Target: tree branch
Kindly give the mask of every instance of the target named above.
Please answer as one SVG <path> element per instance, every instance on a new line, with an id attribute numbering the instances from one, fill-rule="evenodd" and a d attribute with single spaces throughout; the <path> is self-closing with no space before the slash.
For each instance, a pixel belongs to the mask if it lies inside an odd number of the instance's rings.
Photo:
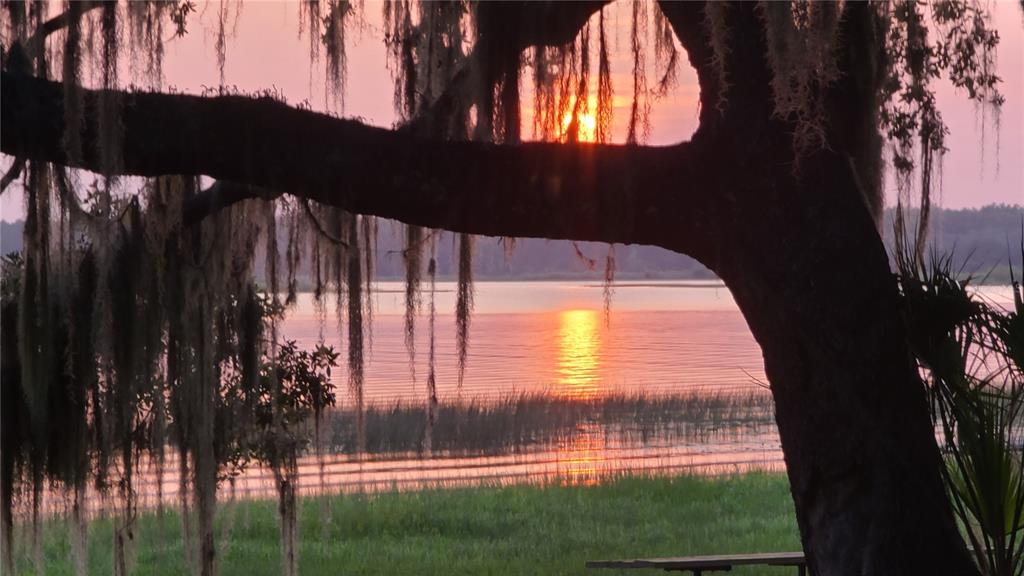
<path id="1" fill-rule="evenodd" d="M 721 89 L 719 73 L 715 66 L 715 56 L 709 33 L 705 24 L 705 15 L 706 1 L 691 1 L 683 2 L 664 0 L 659 0 L 659 6 L 686 52 L 690 64 L 697 72 L 700 89 L 700 125 L 706 128 L 713 124 L 720 114 L 719 101 Z"/>
<path id="2" fill-rule="evenodd" d="M 573 41 L 590 18 L 611 0 L 587 0 L 574 2 L 500 2 L 480 3 L 477 7 L 478 14 L 479 36 L 465 62 L 448 83 L 441 95 L 422 112 L 402 128 L 420 135 L 438 134 L 435 124 L 441 119 L 447 118 L 457 103 L 470 97 L 474 80 L 487 82 L 487 78 L 480 77 L 483 68 L 489 68 L 486 75 L 496 79 L 507 70 L 493 69 L 511 62 L 518 64 L 518 54 L 532 46 L 561 46 Z M 518 74 L 518 68 L 512 72 Z"/>
<path id="3" fill-rule="evenodd" d="M 206 217 L 243 200 L 258 198 L 270 200 L 278 197 L 283 193 L 251 185 L 222 180 L 218 180 L 207 188 L 186 199 L 183 206 L 182 217 L 183 225 L 187 227 L 198 223 Z"/>
<path id="4" fill-rule="evenodd" d="M 716 196 L 710 163 L 720 158 L 707 143 L 692 142 L 666 148 L 606 145 L 535 143 L 506 146 L 480 143 L 428 141 L 411 135 L 293 108 L 271 99 L 236 96 L 203 97 L 140 92 L 103 95 L 103 91 L 83 90 L 84 114 L 81 158 L 70 158 L 63 147 L 64 115 L 61 84 L 4 72 L 0 86 L 0 148 L 4 153 L 102 172 L 105 168 L 99 148 L 98 103 L 103 96 L 121 102 L 122 149 L 114 174 L 153 176 L 176 174 L 202 175 L 261 189 L 282 191 L 358 213 L 375 215 L 414 224 L 473 234 L 654 244 L 701 256 L 696 240 L 709 242 L 701 215 L 707 216 L 706 198 Z"/>
<path id="5" fill-rule="evenodd" d="M 302 204 L 308 219 L 313 223 L 320 235 L 326 238 L 333 243 L 339 245 L 347 247 L 349 246 L 348 242 L 327 231 L 321 223 L 319 219 L 313 211 L 312 208 L 307 199 L 298 199 Z"/>
<path id="6" fill-rule="evenodd" d="M 68 26 L 77 12 L 77 17 L 81 17 L 88 11 L 101 7 L 104 3 L 103 1 L 92 1 L 80 0 L 73 9 L 68 9 L 44 22 L 33 33 L 26 43 L 35 56 L 42 51 L 46 38 L 50 35 Z"/>
<path id="7" fill-rule="evenodd" d="M 708 20 L 708 2 L 680 2 L 661 0 L 659 4 L 681 44 L 686 50 L 691 64 L 697 72 L 701 90 L 700 131 L 733 132 L 743 138 L 748 137 L 746 128 L 771 115 L 774 102 L 770 87 L 771 74 L 765 55 L 764 31 L 756 2 L 717 3 L 713 6 L 721 12 L 722 21 L 715 31 Z M 729 45 L 724 54 L 716 54 L 713 44 L 713 35 Z M 722 121 L 729 123 L 726 129 Z"/>
<path id="8" fill-rule="evenodd" d="M 25 158 L 16 158 L 9 169 L 0 180 L 0 194 L 4 193 L 9 185 L 21 175 L 25 164 Z"/>
<path id="9" fill-rule="evenodd" d="M 488 17 L 506 22 L 505 28 L 490 31 L 497 37 L 488 40 L 519 52 L 530 46 L 562 46 L 574 40 L 591 16 L 608 4 L 611 0 L 590 0 L 574 2 L 545 1 L 541 2 L 520 0 L 516 2 L 482 3 L 476 9 L 491 12 Z"/>
<path id="10" fill-rule="evenodd" d="M 887 79 L 886 66 L 887 59 L 884 24 L 880 19 L 877 7 L 868 3 L 848 2 L 844 6 L 839 26 L 836 60 L 839 77 L 825 92 L 825 109 L 828 120 L 827 139 L 830 147 L 845 155 L 855 170 L 861 192 L 878 228 L 881 229 L 884 204 L 882 180 L 883 171 L 882 156 L 883 139 L 880 130 L 878 94 L 882 93 L 882 83 Z"/>

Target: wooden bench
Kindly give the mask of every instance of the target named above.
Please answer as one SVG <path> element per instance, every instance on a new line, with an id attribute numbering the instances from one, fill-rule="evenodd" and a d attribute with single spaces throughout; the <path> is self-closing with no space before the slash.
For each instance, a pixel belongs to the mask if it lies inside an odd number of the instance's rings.
<path id="1" fill-rule="evenodd" d="M 752 554 L 697 556 L 669 558 L 589 561 L 585 563 L 587 568 L 632 569 L 659 569 L 667 571 L 688 571 L 696 576 L 700 576 L 703 572 L 718 571 L 729 571 L 735 566 L 752 565 L 775 566 L 797 566 L 798 576 L 806 576 L 807 572 L 805 557 L 803 552 L 782 552 Z"/>

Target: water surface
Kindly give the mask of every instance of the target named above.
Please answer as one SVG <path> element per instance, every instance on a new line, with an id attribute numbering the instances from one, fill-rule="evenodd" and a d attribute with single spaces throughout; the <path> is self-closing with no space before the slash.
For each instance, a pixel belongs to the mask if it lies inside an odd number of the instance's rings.
<path id="1" fill-rule="evenodd" d="M 484 437 L 499 427 L 493 414 L 479 417 L 473 425 L 456 424 L 454 437 L 449 429 L 443 450 L 426 451 L 417 439 L 426 423 L 418 411 L 426 396 L 429 291 L 424 291 L 417 320 L 415 362 L 411 365 L 404 334 L 404 284 L 383 282 L 375 286 L 373 318 L 366 358 L 365 396 L 377 415 L 377 435 L 397 426 L 406 426 L 404 448 L 357 455 L 336 440 L 338 429 L 352 434 L 354 401 L 349 392 L 346 369 L 333 372 L 338 393 L 338 407 L 323 427 L 331 433 L 323 459 L 307 456 L 300 461 L 299 492 L 306 494 L 553 481 L 590 484 L 610 475 L 738 472 L 750 468 L 779 470 L 785 467 L 769 403 L 755 398 L 766 393 L 762 356 L 729 291 L 718 282 L 681 282 L 633 282 L 616 285 L 608 314 L 601 284 L 578 282 L 482 282 L 477 284 L 468 363 L 463 384 L 458 386 L 455 339 L 455 284 L 440 282 L 434 294 L 436 309 L 437 381 L 442 404 L 452 406 L 492 406 L 516 440 L 488 447 Z M 281 336 L 310 347 L 322 340 L 341 349 L 346 345 L 330 303 L 320 311 L 309 294 L 302 294 L 281 325 Z M 221 497 L 274 497 L 273 477 L 268 470 L 254 467 L 221 488 Z M 153 505 L 159 493 L 169 505 L 177 502 L 177 466 L 171 458 L 158 493 L 156 475 L 144 472 L 139 487 L 141 505 Z M 731 407 L 693 411 L 673 402 L 679 397 L 742 398 Z M 1013 305 L 1010 288 L 986 287 L 979 292 L 983 299 L 1001 306 Z M 636 394 L 665 400 L 635 403 L 648 408 L 624 408 Z M 538 397 L 554 399 L 553 407 L 508 399 Z M 564 418 L 568 412 L 573 418 L 556 425 L 538 418 Z M 619 412 L 608 418 L 608 402 Z M 99 499 L 92 499 L 93 508 L 105 506 Z"/>
<path id="2" fill-rule="evenodd" d="M 669 282 L 626 283 L 615 286 L 610 311 L 606 316 L 603 286 L 599 283 L 571 282 L 480 282 L 475 285 L 475 309 L 472 317 L 470 350 L 462 388 L 458 387 L 455 335 L 455 284 L 439 282 L 435 293 L 436 317 L 437 382 L 440 396 L 494 396 L 527 391 L 582 397 L 614 391 L 677 392 L 699 388 L 749 390 L 765 382 L 761 354 L 728 290 L 718 282 Z M 425 289 L 416 330 L 416 353 L 412 371 L 404 334 L 404 286 L 399 283 L 381 283 L 376 286 L 370 350 L 367 355 L 365 393 L 369 401 L 416 400 L 424 397 L 428 343 L 427 314 L 429 294 Z M 344 346 L 332 305 L 318 312 L 311 295 L 303 294 L 282 325 L 281 334 L 310 347 L 322 338 L 329 344 Z M 339 391 L 347 390 L 347 376 L 339 372 L 334 379 Z"/>

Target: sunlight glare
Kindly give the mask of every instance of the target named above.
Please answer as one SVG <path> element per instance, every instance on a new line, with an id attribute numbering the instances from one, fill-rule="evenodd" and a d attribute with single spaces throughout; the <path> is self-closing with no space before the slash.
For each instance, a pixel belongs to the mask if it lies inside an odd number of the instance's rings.
<path id="1" fill-rule="evenodd" d="M 581 111 L 577 116 L 577 140 L 580 142 L 596 142 L 597 120 L 593 110 L 587 111 Z M 564 140 L 568 140 L 571 128 L 572 128 L 573 115 L 570 110 L 563 116 L 562 123 L 562 132 Z"/>
<path id="2" fill-rule="evenodd" d="M 578 398 L 591 397 L 595 395 L 599 384 L 600 352 L 601 338 L 599 312 L 594 310 L 570 310 L 559 313 L 558 383 L 560 392 L 566 395 Z"/>

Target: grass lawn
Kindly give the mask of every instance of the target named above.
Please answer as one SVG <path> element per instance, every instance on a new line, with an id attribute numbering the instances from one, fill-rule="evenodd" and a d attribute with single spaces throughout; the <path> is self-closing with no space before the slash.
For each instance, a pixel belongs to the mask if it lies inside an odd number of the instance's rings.
<path id="1" fill-rule="evenodd" d="M 330 498 L 328 517 L 317 500 L 304 500 L 300 528 L 300 573 L 304 575 L 366 574 L 583 574 L 588 559 L 799 550 L 799 543 L 786 478 L 777 474 L 755 473 L 716 479 L 693 477 L 659 478 L 623 477 L 598 486 L 528 486 L 451 489 Z M 271 502 L 246 502 L 223 512 L 219 519 L 219 574 L 249 576 L 279 573 L 280 560 L 275 504 Z M 154 515 L 140 517 L 136 534 L 136 574 L 186 574 L 178 515 L 167 514 L 163 533 Z M 46 574 L 73 574 L 68 529 L 61 523 L 45 526 Z M 111 521 L 100 519 L 90 524 L 89 559 L 91 574 L 111 574 Z M 795 568 L 736 569 L 733 574 L 795 575 Z M 19 569 L 32 574 L 22 537 Z M 615 574 L 608 570 L 591 570 L 597 576 Z M 632 571 L 637 575 L 662 573 L 657 571 Z"/>

